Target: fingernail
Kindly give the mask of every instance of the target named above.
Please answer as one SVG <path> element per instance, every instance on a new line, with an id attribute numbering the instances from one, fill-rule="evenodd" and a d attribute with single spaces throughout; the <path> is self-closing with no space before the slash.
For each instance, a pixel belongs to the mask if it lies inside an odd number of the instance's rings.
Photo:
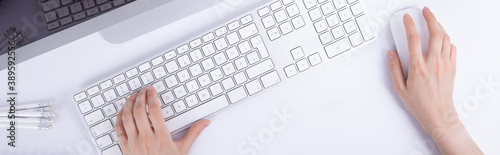
<path id="1" fill-rule="evenodd" d="M 405 19 L 410 19 L 412 17 L 410 15 L 406 13 L 404 16 Z"/>
<path id="2" fill-rule="evenodd" d="M 427 6 L 425 7 L 424 7 L 423 11 L 429 13 L 427 12 L 432 12 L 430 10 Z"/>
<path id="3" fill-rule="evenodd" d="M 392 60 L 395 59 L 395 54 L 394 56 L 393 52 L 389 51 L 387 54 L 388 58 L 388 60 Z"/>

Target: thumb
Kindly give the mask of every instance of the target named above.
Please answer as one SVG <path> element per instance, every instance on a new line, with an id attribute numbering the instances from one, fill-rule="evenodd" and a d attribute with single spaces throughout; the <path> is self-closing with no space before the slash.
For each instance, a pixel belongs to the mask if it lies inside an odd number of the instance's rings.
<path id="1" fill-rule="evenodd" d="M 210 123 L 210 121 L 208 120 L 205 119 L 201 120 L 192 125 L 183 138 L 178 141 L 180 148 L 180 150 L 184 151 L 187 154 L 189 151 L 192 145 L 196 139 L 201 133 Z"/>
<path id="2" fill-rule="evenodd" d="M 398 56 L 395 51 L 389 50 L 391 51 L 388 51 L 387 55 L 389 63 L 389 68 L 390 70 L 393 83 L 393 86 L 395 90 L 398 94 L 406 90 L 406 79 L 403 72 L 399 57 Z"/>

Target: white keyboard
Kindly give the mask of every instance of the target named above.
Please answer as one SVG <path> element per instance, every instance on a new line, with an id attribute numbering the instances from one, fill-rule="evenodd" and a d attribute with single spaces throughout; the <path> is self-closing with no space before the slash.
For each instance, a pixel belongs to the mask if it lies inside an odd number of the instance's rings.
<path id="1" fill-rule="evenodd" d="M 274 86 L 281 82 L 329 61 L 345 52 L 367 44 L 377 38 L 369 25 L 369 21 L 360 0 L 278 0 L 257 8 L 210 31 L 142 62 L 86 88 L 74 95 L 75 104 L 85 123 L 97 149 L 103 154 L 122 154 L 114 127 L 117 112 L 124 104 L 129 95 L 151 85 L 155 87 L 159 95 L 166 124 L 172 133 L 182 131 L 194 122 L 229 106 L 255 96 L 269 88 Z"/>

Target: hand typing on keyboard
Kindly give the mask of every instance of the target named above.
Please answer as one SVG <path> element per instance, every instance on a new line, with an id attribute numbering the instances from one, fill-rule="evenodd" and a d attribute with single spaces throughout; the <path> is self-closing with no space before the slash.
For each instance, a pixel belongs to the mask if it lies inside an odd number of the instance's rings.
<path id="1" fill-rule="evenodd" d="M 429 48 L 428 54 L 422 55 L 420 38 L 412 18 L 407 14 L 404 18 L 408 41 L 410 57 L 408 69 L 408 78 L 405 79 L 400 61 L 397 55 L 394 51 L 388 51 L 388 56 L 391 74 L 394 88 L 400 97 L 408 111 L 411 112 L 423 128 L 434 140 L 442 154 L 483 154 L 467 132 L 458 116 L 453 103 L 453 96 L 454 82 L 456 70 L 456 60 L 457 48 L 450 43 L 450 39 L 445 30 L 437 20 L 433 14 L 428 8 L 424 8 L 423 13 L 428 25 L 430 35 Z"/>
<path id="2" fill-rule="evenodd" d="M 171 137 L 170 133 L 165 123 L 157 93 L 154 87 L 150 86 L 143 89 L 137 94 L 133 94 L 129 97 L 117 116 L 115 129 L 118 135 L 120 145 L 124 154 L 155 154 L 184 155 L 188 153 L 192 144 L 205 127 L 206 127 L 210 124 L 210 120 L 201 120 L 195 123 L 188 131 L 183 138 L 178 141 L 174 142 Z M 147 110 L 149 113 L 149 119 L 148 117 Z M 151 121 L 152 127 L 150 124 Z"/>

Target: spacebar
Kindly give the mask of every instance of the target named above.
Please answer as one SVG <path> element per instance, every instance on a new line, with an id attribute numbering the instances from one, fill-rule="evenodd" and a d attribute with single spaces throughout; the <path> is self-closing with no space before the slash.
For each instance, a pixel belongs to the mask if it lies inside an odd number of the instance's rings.
<path id="1" fill-rule="evenodd" d="M 206 116 L 226 107 L 230 105 L 229 104 L 225 96 L 226 95 L 222 95 L 193 109 L 174 118 L 167 121 L 166 120 L 166 124 L 170 132 L 176 131 L 177 130 Z"/>

